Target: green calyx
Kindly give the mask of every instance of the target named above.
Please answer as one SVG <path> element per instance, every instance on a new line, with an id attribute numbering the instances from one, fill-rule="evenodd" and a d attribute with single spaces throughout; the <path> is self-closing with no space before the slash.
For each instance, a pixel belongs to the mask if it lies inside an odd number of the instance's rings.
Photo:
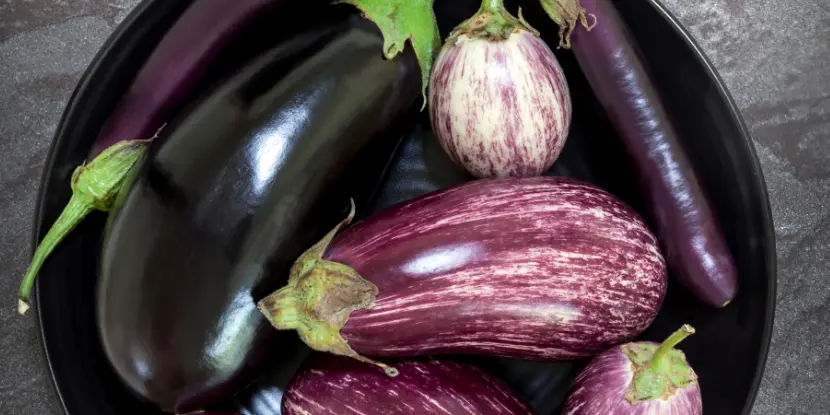
<path id="1" fill-rule="evenodd" d="M 425 108 L 426 102 L 426 90 L 435 56 L 441 45 L 440 37 L 437 23 L 432 6 L 433 0 L 336 0 L 335 3 L 346 3 L 357 7 L 365 17 L 374 22 L 380 29 L 384 39 L 383 53 L 386 58 L 391 59 L 404 50 L 407 39 L 411 42 L 422 72 L 422 92 Z"/>
<path id="2" fill-rule="evenodd" d="M 321 240 L 301 255 L 291 268 L 288 284 L 258 302 L 257 307 L 274 327 L 281 330 L 296 330 L 301 340 L 314 350 L 350 357 L 382 367 L 389 376 L 397 376 L 397 370 L 386 365 L 361 356 L 352 349 L 341 335 L 340 331 L 353 311 L 372 308 L 379 290 L 374 284 L 363 278 L 353 269 L 345 265 L 323 259 L 322 257 L 333 238 L 342 227 L 350 223 L 355 213 L 355 207 L 352 201 L 350 214 Z"/>
<path id="3" fill-rule="evenodd" d="M 542 7 L 550 17 L 559 27 L 560 42 L 558 47 L 568 49 L 572 46 L 570 39 L 573 32 L 579 23 L 588 31 L 591 31 L 597 23 L 597 19 L 595 15 L 586 13 L 586 9 L 580 6 L 580 0 L 541 0 Z M 592 24 L 588 24 L 587 16 L 591 16 L 593 20 Z"/>
<path id="4" fill-rule="evenodd" d="M 72 196 L 62 212 L 38 246 L 28 267 L 20 287 L 18 302 L 18 312 L 24 315 L 29 308 L 29 300 L 35 279 L 44 262 L 58 244 L 93 210 L 110 211 L 128 171 L 144 156 L 150 140 L 130 140 L 120 142 L 108 148 L 90 162 L 77 167 L 72 176 L 71 181 Z"/>
<path id="5" fill-rule="evenodd" d="M 688 325 L 684 325 L 681 329 L 672 334 L 668 339 L 658 346 L 647 343 L 632 343 L 622 346 L 622 351 L 631 361 L 634 373 L 631 385 L 626 394 L 626 400 L 633 404 L 658 399 L 668 399 L 679 390 L 697 382 L 697 376 L 689 365 L 683 352 L 673 348 L 682 340 L 694 333 L 694 329 Z"/>
<path id="6" fill-rule="evenodd" d="M 504 6 L 503 0 L 483 0 L 480 8 L 477 13 L 457 26 L 450 35 L 448 40 L 448 44 L 453 44 L 462 34 L 471 39 L 483 39 L 493 41 L 499 41 L 508 39 L 511 34 L 524 30 L 538 36 L 540 33 L 530 26 L 523 18 L 519 8 L 518 18 L 509 13 Z"/>

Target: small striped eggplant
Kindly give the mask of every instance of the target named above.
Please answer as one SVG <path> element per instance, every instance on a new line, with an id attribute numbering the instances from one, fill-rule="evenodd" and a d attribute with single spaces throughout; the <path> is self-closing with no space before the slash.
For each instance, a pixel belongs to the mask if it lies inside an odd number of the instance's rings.
<path id="1" fill-rule="evenodd" d="M 571 122 L 571 101 L 565 77 L 557 60 L 548 46 L 523 19 L 514 17 L 504 8 L 502 0 L 484 0 L 478 13 L 457 27 L 452 33 L 439 54 L 431 77 L 429 98 L 432 126 L 442 146 L 455 163 L 463 167 L 476 177 L 520 177 L 540 175 L 549 169 L 562 151 Z"/>
<path id="2" fill-rule="evenodd" d="M 282 415 L 335 415 L 349 413 L 368 415 L 421 415 L 440 414 L 491 415 L 529 415 L 534 413 L 532 409 L 512 392 L 503 382 L 471 365 L 450 361 L 429 360 L 400 362 L 396 366 L 400 373 L 395 377 L 387 376 L 375 366 L 347 358 L 328 354 L 315 354 L 305 365 L 286 388 L 282 402 Z"/>
<path id="3" fill-rule="evenodd" d="M 695 372 L 689 365 L 684 354 L 673 347 L 695 331 L 691 326 L 685 325 L 661 344 L 649 342 L 636 342 L 615 347 L 597 355 L 575 379 L 565 405 L 564 415 L 585 415 L 606 414 L 629 415 L 666 414 L 681 415 L 702 415 L 702 402 L 700 389 Z"/>
<path id="4" fill-rule="evenodd" d="M 260 301 L 257 306 L 277 329 L 296 329 L 303 340 L 314 349 L 371 361 L 363 356 L 396 357 L 451 353 L 481 354 L 530 359 L 560 360 L 587 357 L 639 335 L 653 320 L 665 295 L 667 271 L 655 237 L 636 213 L 612 195 L 587 183 L 556 177 L 533 177 L 478 180 L 416 198 L 382 211 L 337 235 L 337 227 L 300 257 L 291 269 L 288 285 Z"/>

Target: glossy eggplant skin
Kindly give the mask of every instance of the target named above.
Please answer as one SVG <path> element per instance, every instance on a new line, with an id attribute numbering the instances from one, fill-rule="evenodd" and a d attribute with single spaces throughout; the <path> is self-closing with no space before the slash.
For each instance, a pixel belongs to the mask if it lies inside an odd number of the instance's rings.
<path id="1" fill-rule="evenodd" d="M 257 310 L 254 301 L 283 284 L 291 264 L 299 254 L 342 219 L 350 197 L 366 206 L 417 109 L 420 86 L 420 71 L 411 49 L 392 60 L 382 59 L 382 39 L 375 25 L 353 15 L 332 26 L 303 33 L 269 52 L 206 97 L 192 112 L 169 128 L 165 143 L 152 151 L 141 173 L 131 179 L 132 188 L 108 223 L 98 289 L 98 326 L 106 355 L 120 377 L 134 392 L 167 410 L 182 413 L 197 410 L 218 399 L 227 397 L 254 377 L 271 356 L 279 359 L 281 351 L 298 347 L 294 336 L 275 332 Z"/>
<path id="2" fill-rule="evenodd" d="M 379 293 L 372 308 L 353 311 L 339 333 L 357 353 L 364 355 L 398 357 L 431 354 L 461 353 L 541 360 L 566 360 L 584 358 L 641 334 L 655 318 L 666 292 L 667 269 L 656 239 L 636 212 L 610 194 L 588 183 L 559 177 L 533 177 L 475 181 L 413 199 L 386 210 L 352 226 L 336 237 L 323 257 L 349 266 L 378 287 Z"/>
<path id="3" fill-rule="evenodd" d="M 290 272 L 289 284 L 260 301 L 259 307 L 277 329 L 295 329 L 312 349 L 364 359 L 370 357 L 399 357 L 446 354 L 474 354 L 538 360 L 569 360 L 587 357 L 639 335 L 653 322 L 665 296 L 667 273 L 656 239 L 637 213 L 609 193 L 584 182 L 555 176 L 478 180 L 424 195 L 381 211 L 335 235 L 337 228 L 301 256 Z"/>
<path id="4" fill-rule="evenodd" d="M 738 290 L 738 278 L 736 265 L 707 195 L 684 149 L 681 138 L 666 110 L 622 18 L 611 0 L 580 0 L 587 13 L 596 17 L 597 25 L 589 32 L 580 27 L 573 32 L 572 47 L 577 60 L 598 100 L 609 116 L 633 162 L 651 219 L 673 275 L 704 303 L 716 307 L 723 307 L 733 300 Z"/>
<path id="5" fill-rule="evenodd" d="M 341 356 L 319 353 L 311 356 L 285 390 L 281 407 L 283 415 L 336 415 L 345 413 L 344 408 L 350 408 L 350 413 L 358 413 L 366 415 L 432 415 L 460 414 L 467 415 L 530 415 L 535 412 L 508 388 L 501 380 L 469 364 L 445 360 L 428 359 L 403 361 L 396 364 L 399 374 L 394 377 L 388 376 L 376 366 Z"/>

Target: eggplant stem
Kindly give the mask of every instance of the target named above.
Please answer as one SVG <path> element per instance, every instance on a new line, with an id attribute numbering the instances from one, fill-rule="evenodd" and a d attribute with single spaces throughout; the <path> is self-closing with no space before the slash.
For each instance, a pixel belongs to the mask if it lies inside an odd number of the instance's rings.
<path id="1" fill-rule="evenodd" d="M 21 284 L 19 294 L 18 311 L 22 316 L 29 308 L 29 300 L 36 276 L 46 259 L 54 249 L 88 214 L 94 210 L 92 198 L 74 191 L 68 203 L 37 248 Z"/>
<path id="2" fill-rule="evenodd" d="M 688 324 L 684 324 L 680 329 L 676 331 L 660 345 L 654 353 L 651 360 L 650 367 L 651 370 L 659 370 L 663 364 L 665 357 L 670 350 L 674 349 L 675 346 L 695 332 L 694 328 Z"/>
<path id="3" fill-rule="evenodd" d="M 453 44 L 462 34 L 471 39 L 484 39 L 492 41 L 499 41 L 508 39 L 514 33 L 524 30 L 538 36 L 539 32 L 532 27 L 521 17 L 517 18 L 513 15 L 505 8 L 503 0 L 482 0 L 479 10 L 474 15 L 457 26 L 450 35 L 447 41 L 448 44 Z"/>
<path id="4" fill-rule="evenodd" d="M 625 397 L 629 403 L 634 404 L 656 399 L 668 399 L 675 394 L 678 390 L 686 387 L 690 384 L 697 381 L 697 376 L 686 360 L 685 355 L 674 347 L 687 337 L 696 331 L 689 325 L 684 325 L 678 330 L 657 347 L 652 343 L 630 343 L 622 346 L 622 352 L 631 360 L 633 373 L 631 384 L 626 392 Z"/>
<path id="5" fill-rule="evenodd" d="M 18 311 L 22 316 L 29 308 L 29 300 L 36 277 L 45 261 L 57 245 L 93 210 L 109 211 L 114 203 L 128 173 L 144 155 L 150 140 L 124 140 L 107 148 L 91 161 L 76 168 L 71 177 L 72 196 L 62 212 L 38 246 L 28 267 L 20 286 L 18 302 Z"/>
<path id="6" fill-rule="evenodd" d="M 502 13 L 505 9 L 503 0 L 483 0 L 479 10 L 479 12 L 486 11 L 493 13 Z"/>
<path id="7" fill-rule="evenodd" d="M 541 4 L 546 12 L 559 27 L 559 31 L 560 41 L 557 49 L 562 48 L 567 49 L 571 49 L 571 36 L 579 22 L 589 32 L 597 25 L 597 16 L 591 13 L 587 13 L 586 9 L 582 7 L 579 0 L 541 0 Z M 587 16 L 591 16 L 593 19 L 593 24 L 588 24 Z"/>
<path id="8" fill-rule="evenodd" d="M 355 205 L 352 199 L 350 213 L 325 236 L 300 256 L 291 268 L 288 284 L 259 301 L 256 306 L 274 328 L 281 330 L 296 330 L 301 340 L 314 350 L 350 357 L 382 368 L 389 377 L 398 376 L 398 370 L 383 363 L 369 359 L 357 353 L 340 334 L 340 330 L 346 323 L 352 311 L 372 308 L 378 292 L 377 286 L 362 277 L 353 269 L 346 265 L 324 259 L 324 255 L 330 243 L 341 228 L 351 222 L 355 214 Z"/>

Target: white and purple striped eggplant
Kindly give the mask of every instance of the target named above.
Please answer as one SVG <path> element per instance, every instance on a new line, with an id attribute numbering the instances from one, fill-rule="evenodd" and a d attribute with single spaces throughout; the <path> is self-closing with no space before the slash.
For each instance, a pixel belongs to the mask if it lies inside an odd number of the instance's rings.
<path id="1" fill-rule="evenodd" d="M 504 9 L 503 0 L 484 0 L 478 13 L 457 27 L 450 36 L 438 56 L 431 76 L 429 98 L 432 126 L 442 146 L 455 163 L 463 167 L 476 177 L 520 177 L 540 175 L 549 169 L 562 151 L 571 122 L 571 100 L 567 83 L 559 63 L 548 46 L 523 19 L 514 17 Z"/>
<path id="2" fill-rule="evenodd" d="M 257 306 L 274 326 L 280 329 L 295 329 L 310 348 L 370 361 L 363 356 L 392 357 L 450 353 L 482 354 L 531 359 L 559 360 L 587 357 L 639 335 L 655 317 L 666 291 L 667 271 L 655 237 L 634 211 L 609 193 L 586 183 L 555 176 L 480 180 L 425 195 L 384 210 L 336 235 L 336 228 L 299 258 L 292 268 L 288 285 L 260 301 Z"/>
<path id="3" fill-rule="evenodd" d="M 702 401 L 700 389 L 695 372 L 689 365 L 683 352 L 673 348 L 695 330 L 686 324 L 662 343 L 638 342 L 614 347 L 596 356 L 577 377 L 572 385 L 564 410 L 564 415 L 587 415 L 606 414 L 629 415 L 656 415 L 661 414 L 684 415 L 702 415 Z"/>
<path id="4" fill-rule="evenodd" d="M 503 382 L 471 365 L 450 361 L 429 360 L 400 362 L 396 366 L 400 373 L 395 377 L 387 376 L 375 366 L 348 358 L 326 354 L 317 354 L 310 359 L 293 379 L 284 392 L 282 403 L 282 415 L 337 415 L 346 413 L 369 415 L 439 415 L 453 414 L 476 415 L 530 415 L 534 413 L 532 409 L 512 392 Z"/>

